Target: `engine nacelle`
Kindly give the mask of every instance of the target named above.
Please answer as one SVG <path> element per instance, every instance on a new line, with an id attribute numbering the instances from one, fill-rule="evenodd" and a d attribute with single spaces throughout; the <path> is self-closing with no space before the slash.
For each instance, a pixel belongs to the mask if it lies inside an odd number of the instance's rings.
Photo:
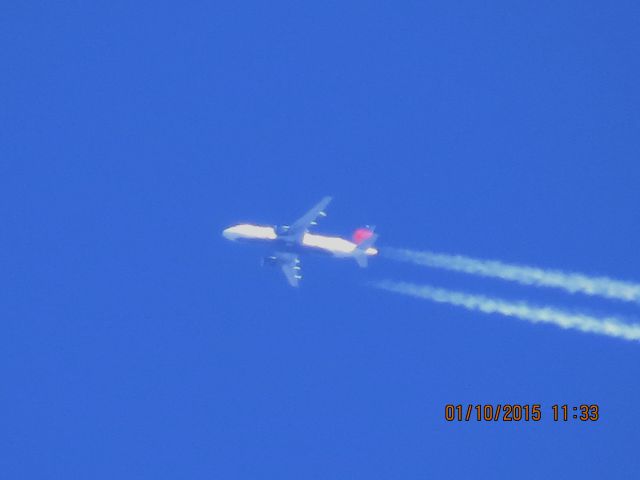
<path id="1" fill-rule="evenodd" d="M 274 227 L 275 232 L 278 236 L 287 235 L 290 229 L 290 226 L 288 225 L 279 225 Z"/>

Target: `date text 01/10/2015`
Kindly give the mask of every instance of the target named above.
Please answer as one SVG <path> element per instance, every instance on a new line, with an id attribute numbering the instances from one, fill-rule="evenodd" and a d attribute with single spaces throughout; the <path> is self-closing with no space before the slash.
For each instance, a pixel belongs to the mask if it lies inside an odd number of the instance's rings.
<path id="1" fill-rule="evenodd" d="M 446 404 L 445 409 L 445 420 L 449 422 L 455 421 L 462 422 L 474 421 L 513 422 L 523 421 L 528 422 L 540 422 L 543 417 L 543 409 L 541 404 Z M 576 420 L 584 422 L 595 421 L 599 420 L 599 406 L 595 404 L 582 404 L 574 406 L 567 404 L 555 404 L 550 407 L 551 418 L 555 421 L 563 421 Z"/>

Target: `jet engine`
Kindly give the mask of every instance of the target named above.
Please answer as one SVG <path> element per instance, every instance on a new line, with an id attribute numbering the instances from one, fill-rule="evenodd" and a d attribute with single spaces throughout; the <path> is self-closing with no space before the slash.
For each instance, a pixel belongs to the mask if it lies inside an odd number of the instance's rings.
<path id="1" fill-rule="evenodd" d="M 288 225 L 279 225 L 274 227 L 274 229 L 278 236 L 287 235 L 290 229 L 290 226 Z"/>

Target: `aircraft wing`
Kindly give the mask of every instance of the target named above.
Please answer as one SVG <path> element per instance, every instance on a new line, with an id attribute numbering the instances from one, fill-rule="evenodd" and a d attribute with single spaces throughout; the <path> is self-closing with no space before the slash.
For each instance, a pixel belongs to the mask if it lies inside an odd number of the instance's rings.
<path id="1" fill-rule="evenodd" d="M 316 221 L 319 216 L 326 216 L 324 210 L 332 200 L 332 196 L 325 197 L 311 209 L 301 217 L 291 224 L 287 235 L 300 239 L 309 228 L 310 226 L 315 225 Z"/>
<path id="2" fill-rule="evenodd" d="M 294 287 L 298 287 L 299 281 L 302 277 L 301 272 L 300 261 L 296 254 L 288 253 L 279 253 L 281 252 L 275 254 L 277 260 L 280 265 L 282 270 L 290 285 Z"/>

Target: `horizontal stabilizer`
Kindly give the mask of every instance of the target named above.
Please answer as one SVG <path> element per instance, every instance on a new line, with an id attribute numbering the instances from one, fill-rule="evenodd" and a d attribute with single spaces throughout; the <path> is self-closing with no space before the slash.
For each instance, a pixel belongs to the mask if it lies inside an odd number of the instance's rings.
<path id="1" fill-rule="evenodd" d="M 354 258 L 356 261 L 359 267 L 364 268 L 368 266 L 368 259 L 366 253 L 363 251 L 358 251 L 354 252 Z"/>

